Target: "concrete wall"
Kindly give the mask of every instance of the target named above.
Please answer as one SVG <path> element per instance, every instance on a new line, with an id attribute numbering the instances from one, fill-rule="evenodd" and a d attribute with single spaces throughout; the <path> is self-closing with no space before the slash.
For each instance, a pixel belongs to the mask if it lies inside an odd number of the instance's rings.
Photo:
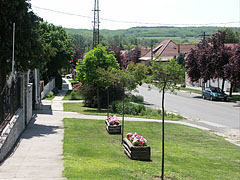
<path id="1" fill-rule="evenodd" d="M 24 131 L 25 127 L 25 122 L 23 108 L 19 108 L 15 115 L 13 117 L 0 135 L 0 162 L 2 161 L 14 146 L 14 145 L 21 134 Z"/>
<path id="2" fill-rule="evenodd" d="M 42 93 L 41 91 L 41 99 L 42 99 L 51 91 L 55 88 L 55 79 L 52 79 L 48 84 L 44 86 L 44 89 Z"/>
<path id="3" fill-rule="evenodd" d="M 33 114 L 32 109 L 32 95 L 33 85 L 32 83 L 28 83 L 28 74 L 24 72 L 21 76 L 21 84 L 20 107 L 7 125 L 4 129 L 2 133 L 0 135 L 0 162 L 2 161 L 11 150 L 18 139 L 31 119 Z"/>
<path id="4" fill-rule="evenodd" d="M 29 123 L 31 119 L 33 114 L 32 111 L 32 106 L 33 108 L 32 101 L 32 95 L 33 85 L 32 83 L 28 83 L 27 90 L 27 95 L 26 99 L 27 97 L 26 112 L 26 124 L 27 124 Z"/>

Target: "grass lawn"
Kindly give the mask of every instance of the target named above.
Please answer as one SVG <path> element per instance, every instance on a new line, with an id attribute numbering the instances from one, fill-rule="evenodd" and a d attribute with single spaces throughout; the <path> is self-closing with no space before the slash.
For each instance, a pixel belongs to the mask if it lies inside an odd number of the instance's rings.
<path id="1" fill-rule="evenodd" d="M 194 93 L 202 95 L 201 94 L 203 93 L 201 92 L 203 91 L 189 88 L 180 87 L 180 90 L 184 90 L 185 91 Z M 240 95 L 232 95 L 232 97 L 229 97 L 228 95 L 228 100 L 235 101 L 240 101 Z"/>
<path id="2" fill-rule="evenodd" d="M 240 95 L 232 95 L 232 97 L 229 97 L 228 95 L 228 100 L 239 101 L 240 101 Z"/>
<path id="3" fill-rule="evenodd" d="M 64 142 L 63 146 L 64 164 L 64 170 L 63 175 L 69 180 L 77 180 L 81 179 L 85 180 L 103 180 L 107 179 L 112 180 L 156 180 L 160 179 L 161 173 L 161 123 L 147 122 L 126 122 L 125 127 L 125 132 L 136 132 L 143 136 L 148 140 L 148 144 L 151 148 L 151 162 L 139 161 L 129 159 L 123 152 L 121 144 L 121 135 L 109 135 L 105 129 L 104 121 L 76 119 L 64 119 Z M 205 132 L 201 130 L 181 125 L 171 124 L 166 124 L 165 159 L 165 176 L 180 180 L 239 180 L 240 174 L 240 147 L 234 145 L 226 141 L 221 137 Z"/>
<path id="4" fill-rule="evenodd" d="M 202 91 L 200 90 L 188 88 L 180 87 L 180 91 L 181 90 L 194 93 L 198 94 L 202 94 Z"/>
<path id="5" fill-rule="evenodd" d="M 45 100 L 52 100 L 57 96 L 54 95 L 50 97 L 42 98 Z"/>
<path id="6" fill-rule="evenodd" d="M 74 95 L 70 94 L 72 93 L 72 90 L 69 90 L 65 95 L 63 99 L 64 100 L 82 100 L 83 99 L 82 96 L 76 93 Z"/>
<path id="7" fill-rule="evenodd" d="M 85 107 L 84 108 L 83 103 L 65 103 L 63 104 L 64 110 L 65 111 L 77 112 L 79 113 L 87 115 L 95 115 L 106 116 L 107 114 L 107 109 L 103 109 L 99 110 L 97 108 L 93 108 Z M 154 119 L 162 119 L 162 117 L 161 116 L 147 115 L 139 116 L 141 115 L 132 115 L 126 114 L 126 116 L 131 117 L 145 118 Z M 167 114 L 167 116 L 165 116 L 166 119 L 171 120 L 181 120 L 184 118 L 181 115 Z M 114 114 L 120 117 L 121 116 L 123 116 L 119 114 Z M 110 113 L 111 115 L 111 112 Z"/>

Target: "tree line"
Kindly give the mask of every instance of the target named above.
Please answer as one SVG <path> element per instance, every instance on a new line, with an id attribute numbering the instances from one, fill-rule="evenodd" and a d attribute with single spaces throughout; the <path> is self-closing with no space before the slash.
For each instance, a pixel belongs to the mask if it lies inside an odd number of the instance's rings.
<path id="1" fill-rule="evenodd" d="M 231 96 L 233 88 L 236 84 L 240 82 L 240 44 L 229 45 L 225 43 L 228 42 L 227 35 L 227 31 L 219 31 L 213 35 L 207 40 L 203 39 L 196 47 L 195 49 L 191 49 L 191 51 L 187 57 L 186 62 L 186 68 L 188 69 L 187 73 L 190 78 L 192 82 L 202 79 L 204 83 L 211 79 L 215 79 L 219 78 L 223 80 L 222 86 L 221 88 L 223 92 L 225 81 L 227 80 L 231 82 L 230 95 Z"/>

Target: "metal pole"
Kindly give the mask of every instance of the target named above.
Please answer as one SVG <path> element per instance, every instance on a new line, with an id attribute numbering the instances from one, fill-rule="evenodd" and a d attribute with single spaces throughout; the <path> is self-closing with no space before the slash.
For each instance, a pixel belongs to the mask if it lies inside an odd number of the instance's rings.
<path id="1" fill-rule="evenodd" d="M 14 57 L 15 51 L 14 53 L 15 49 L 15 23 L 13 23 L 13 43 L 12 56 L 12 74 L 14 74 L 14 63 L 15 65 Z"/>

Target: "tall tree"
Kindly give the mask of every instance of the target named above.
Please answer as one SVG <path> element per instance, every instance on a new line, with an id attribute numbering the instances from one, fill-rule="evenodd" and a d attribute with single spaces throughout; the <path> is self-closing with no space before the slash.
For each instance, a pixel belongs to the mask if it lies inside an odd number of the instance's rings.
<path id="1" fill-rule="evenodd" d="M 173 59 L 169 61 L 171 62 L 164 63 L 160 61 L 161 62 L 157 62 L 155 61 L 151 62 L 150 71 L 152 75 L 150 77 L 148 81 L 159 89 L 159 92 L 162 92 L 162 172 L 161 179 L 163 180 L 164 178 L 164 162 L 165 156 L 164 149 L 165 149 L 164 145 L 165 137 L 164 139 L 165 133 L 164 125 L 165 119 L 165 108 L 164 104 L 165 98 L 165 93 L 168 89 L 169 90 L 173 91 L 179 87 L 175 86 L 180 83 L 184 80 L 185 69 L 180 65 L 177 63 L 176 59 Z"/>
<path id="2" fill-rule="evenodd" d="M 225 75 L 230 82 L 231 82 L 230 95 L 231 97 L 232 95 L 233 86 L 237 83 L 240 83 L 240 46 L 239 44 L 234 48 L 232 53 L 233 53 L 229 61 L 229 63 L 224 66 L 224 71 Z"/>
<path id="3" fill-rule="evenodd" d="M 239 43 L 240 39 L 238 32 L 234 32 L 231 28 L 227 28 L 225 29 L 226 33 L 225 43 Z"/>
<path id="4" fill-rule="evenodd" d="M 46 65 L 45 67 L 47 70 L 47 76 L 45 76 L 49 78 L 51 77 L 55 77 L 56 83 L 57 88 L 60 89 L 62 88 L 61 69 L 65 67 L 67 68 L 68 67 L 73 56 L 74 52 L 72 48 L 71 39 L 66 33 L 64 29 L 64 28 L 50 24 L 49 24 L 45 22 L 41 24 L 41 36 L 45 43 L 49 44 L 50 47 L 55 50 L 55 55 L 50 57 L 50 59 Z"/>
<path id="5" fill-rule="evenodd" d="M 106 70 L 110 67 L 118 69 L 119 67 L 115 57 L 114 57 L 113 53 L 107 53 L 107 52 L 106 48 L 101 45 L 98 45 L 97 47 L 89 51 L 86 55 L 84 59 L 79 61 L 76 68 L 78 73 L 77 74 L 77 79 L 84 84 L 91 85 L 93 85 L 99 89 L 97 89 L 98 109 L 102 108 L 101 107 L 99 95 L 99 90 L 100 86 L 99 81 L 99 76 L 98 78 L 99 73 L 97 73 L 98 68 L 102 68 Z"/>
<path id="6" fill-rule="evenodd" d="M 229 60 L 231 56 L 231 48 L 226 46 L 225 47 L 226 31 L 219 31 L 219 32 L 213 35 L 212 36 L 209 40 L 209 42 L 211 45 L 210 51 L 205 54 L 207 54 L 208 53 L 211 58 L 209 62 L 209 64 L 211 63 L 214 68 L 215 69 L 210 69 L 214 71 L 214 73 L 213 78 L 221 78 L 223 81 L 222 86 L 222 90 L 224 90 L 224 86 L 226 78 L 226 77 L 224 73 L 224 66 L 229 63 Z"/>
<path id="7" fill-rule="evenodd" d="M 4 86 L 7 76 L 11 71 L 12 63 L 11 65 L 13 40 L 12 36 L 13 34 L 13 23 L 17 24 L 16 25 L 15 32 L 15 70 L 22 71 L 39 67 L 43 63 L 44 59 L 44 49 L 38 32 L 39 28 L 39 22 L 41 19 L 32 12 L 29 1 L 23 0 L 14 0 L 10 1 L 6 0 L 1 0 L 0 9 L 0 63 L 0 94 Z M 0 116 L 2 113 L 2 109 L 3 99 L 1 95 L 0 96 Z"/>
<path id="8" fill-rule="evenodd" d="M 204 40 L 199 43 L 193 51 L 192 49 L 186 60 L 186 66 L 188 70 L 187 75 L 188 73 L 188 75 L 192 81 L 195 81 L 201 78 L 202 78 L 204 82 L 206 82 L 211 79 L 216 78 L 220 78 L 223 80 L 222 87 L 222 91 L 224 88 L 224 86 L 226 78 L 224 71 L 224 66 L 228 63 L 231 56 L 231 48 L 226 46 L 225 45 L 224 41 L 225 43 L 226 32 L 224 31 L 219 31 L 219 32 L 215 34 L 210 38 L 209 39 L 207 44 Z"/>

